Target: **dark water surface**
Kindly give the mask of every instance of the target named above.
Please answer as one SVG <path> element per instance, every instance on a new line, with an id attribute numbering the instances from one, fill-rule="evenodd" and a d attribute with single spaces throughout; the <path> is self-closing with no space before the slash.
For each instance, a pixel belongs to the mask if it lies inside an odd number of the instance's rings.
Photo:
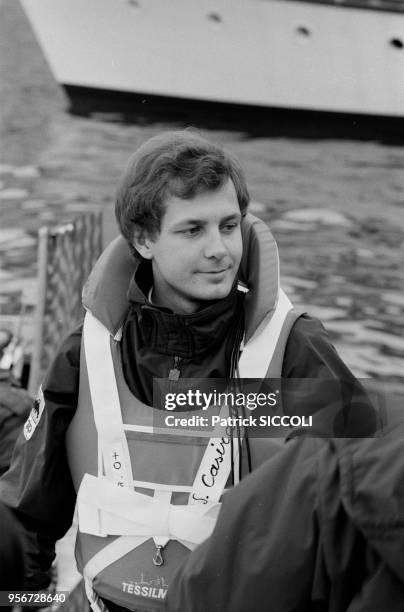
<path id="1" fill-rule="evenodd" d="M 130 153 L 144 140 L 164 129 L 192 124 L 201 127 L 204 134 L 225 146 L 238 156 L 246 171 L 254 203 L 251 210 L 268 222 L 279 244 L 283 284 L 294 303 L 307 305 L 309 311 L 323 320 L 341 354 L 357 375 L 389 380 L 394 388 L 404 389 L 403 289 L 404 203 L 404 146 L 374 140 L 316 139 L 301 125 L 296 138 L 280 126 L 276 116 L 261 130 L 259 115 L 240 122 L 210 108 L 190 116 L 161 110 L 158 115 L 149 113 L 146 100 L 144 109 L 134 108 L 130 117 L 104 111 L 84 116 L 68 114 L 66 98 L 53 79 L 18 3 L 13 0 L 0 0 L 0 86 L 1 108 L 0 213 L 1 313 L 16 313 L 19 290 L 30 309 L 35 303 L 36 279 L 36 232 L 41 225 L 67 219 L 81 211 L 101 207 L 105 213 L 105 237 L 108 241 L 116 232 L 112 213 L 116 181 Z"/>

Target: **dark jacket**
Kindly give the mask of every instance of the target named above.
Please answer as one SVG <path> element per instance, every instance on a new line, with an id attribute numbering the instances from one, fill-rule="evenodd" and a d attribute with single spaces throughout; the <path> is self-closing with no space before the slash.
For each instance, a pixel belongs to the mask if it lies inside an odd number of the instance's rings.
<path id="1" fill-rule="evenodd" d="M 19 524 L 15 519 L 10 511 L 5 505 L 0 502 L 0 540 L 1 544 L 0 549 L 0 591 L 10 591 L 22 589 L 24 572 L 23 550 L 22 546 L 21 529 Z M 10 604 L 9 609 L 13 608 Z"/>
<path id="2" fill-rule="evenodd" d="M 19 387 L 10 374 L 6 371 L 0 370 L 0 475 L 2 475 L 9 467 L 13 449 L 17 438 L 33 406 L 33 401 L 26 390 Z"/>
<path id="3" fill-rule="evenodd" d="M 383 611 L 398 612 L 404 610 L 404 418 L 401 401 L 396 406 L 387 410 L 387 425 L 381 435 L 372 439 L 325 439 L 302 438 L 293 440 L 279 453 L 226 494 L 216 527 L 211 537 L 193 552 L 174 579 L 167 595 L 166 612 L 379 612 Z"/>

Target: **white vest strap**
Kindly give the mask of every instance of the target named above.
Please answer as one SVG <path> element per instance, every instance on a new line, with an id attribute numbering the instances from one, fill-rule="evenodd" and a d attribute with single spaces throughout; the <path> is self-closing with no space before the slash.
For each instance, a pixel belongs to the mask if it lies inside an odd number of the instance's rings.
<path id="1" fill-rule="evenodd" d="M 91 558 L 83 569 L 83 576 L 91 585 L 96 576 L 107 567 L 149 539 L 148 536 L 123 536 L 117 538 L 108 544 Z"/>
<path id="2" fill-rule="evenodd" d="M 115 562 L 135 548 L 139 546 L 149 538 L 143 537 L 131 536 L 133 537 L 120 537 L 114 540 L 92 557 L 83 569 L 83 575 L 86 594 L 89 600 L 91 608 L 95 612 L 108 612 L 105 605 L 92 587 L 94 578 L 107 567 Z"/>
<path id="3" fill-rule="evenodd" d="M 117 488 L 107 480 L 86 474 L 79 489 L 77 501 L 80 531 L 98 536 L 113 535 L 124 535 L 147 538 L 176 539 L 191 549 L 206 539 L 213 531 L 220 506 L 218 503 L 208 503 L 204 505 L 173 505 L 158 497 L 152 497 L 124 488 Z"/>
<path id="4" fill-rule="evenodd" d="M 85 317 L 83 332 L 85 353 L 87 366 L 89 385 L 95 421 L 105 474 L 109 480 L 119 486 L 132 487 L 133 478 L 128 446 L 123 426 L 118 390 L 115 376 L 110 344 L 110 335 L 108 330 L 88 311 Z"/>
<path id="5" fill-rule="evenodd" d="M 293 307 L 290 301 L 282 289 L 280 289 L 278 301 L 274 312 L 271 318 L 265 327 L 246 344 L 241 355 L 238 366 L 240 378 L 247 378 L 264 379 L 267 373 L 286 318 L 288 313 Z"/>
<path id="6" fill-rule="evenodd" d="M 98 595 L 93 589 L 91 583 L 84 577 L 84 583 L 86 594 L 90 604 L 91 609 L 95 612 L 108 612 L 107 608 L 101 599 Z M 84 576 L 84 570 L 82 575 Z"/>
<path id="7" fill-rule="evenodd" d="M 214 432 L 214 436 L 210 439 L 195 478 L 189 500 L 189 504 L 194 504 L 210 502 L 218 502 L 222 495 L 231 471 L 232 463 L 234 468 L 234 473 L 238 475 L 239 446 L 237 437 L 233 439 L 233 448 L 231 441 L 226 432 L 225 428 L 220 428 Z M 220 418 L 228 417 L 229 413 L 228 406 L 223 406 L 220 413 Z"/>

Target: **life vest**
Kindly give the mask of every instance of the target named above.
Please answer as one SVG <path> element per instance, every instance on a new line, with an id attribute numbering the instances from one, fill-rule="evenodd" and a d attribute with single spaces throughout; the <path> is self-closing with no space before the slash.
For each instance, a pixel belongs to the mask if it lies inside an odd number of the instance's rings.
<path id="1" fill-rule="evenodd" d="M 126 292 L 135 264 L 122 238 L 118 238 L 105 251 L 94 270 L 85 291 L 84 302 L 88 309 L 83 330 L 78 408 L 66 436 L 68 460 L 77 494 L 78 530 L 75 559 L 84 578 L 88 597 L 94 610 L 104 609 L 101 597 L 131 610 L 157 610 L 161 608 L 172 576 L 187 554 L 212 533 L 220 507 L 220 500 L 233 465 L 239 461 L 238 443 L 231 444 L 224 429 L 214 429 L 210 438 L 183 427 L 180 435 L 152 432 L 156 409 L 145 405 L 132 394 L 124 379 L 119 345 L 121 328 L 127 308 Z M 262 378 L 280 375 L 284 348 L 289 331 L 298 315 L 285 294 L 279 288 L 279 266 L 276 244 L 265 224 L 250 215 L 243 221 L 244 254 L 239 274 L 249 289 L 245 302 L 246 324 L 245 345 L 238 364 L 240 378 Z M 255 461 L 261 463 L 268 455 L 268 440 L 252 440 L 256 452 Z M 215 464 L 214 481 L 207 484 L 204 475 Z M 225 415 L 226 407 L 217 407 L 218 414 Z M 247 264 L 248 258 L 255 263 L 252 270 Z"/>

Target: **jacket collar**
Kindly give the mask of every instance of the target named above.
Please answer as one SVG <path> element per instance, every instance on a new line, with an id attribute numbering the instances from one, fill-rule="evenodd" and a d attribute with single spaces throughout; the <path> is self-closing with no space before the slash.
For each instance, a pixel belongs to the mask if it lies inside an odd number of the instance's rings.
<path id="1" fill-rule="evenodd" d="M 154 352 L 189 359 L 200 357 L 217 346 L 225 343 L 227 337 L 234 332 L 243 313 L 243 301 L 244 295 L 237 290 L 236 283 L 228 296 L 223 299 L 211 302 L 201 310 L 191 314 L 178 314 L 167 308 L 153 305 L 146 296 L 149 291 L 151 276 L 151 267 L 148 262 L 142 262 L 139 266 L 137 272 L 131 280 L 128 292 L 129 310 L 124 326 L 123 337 L 132 336 L 140 336 L 142 345 Z M 148 280 L 147 284 L 139 286 L 141 280 Z"/>

